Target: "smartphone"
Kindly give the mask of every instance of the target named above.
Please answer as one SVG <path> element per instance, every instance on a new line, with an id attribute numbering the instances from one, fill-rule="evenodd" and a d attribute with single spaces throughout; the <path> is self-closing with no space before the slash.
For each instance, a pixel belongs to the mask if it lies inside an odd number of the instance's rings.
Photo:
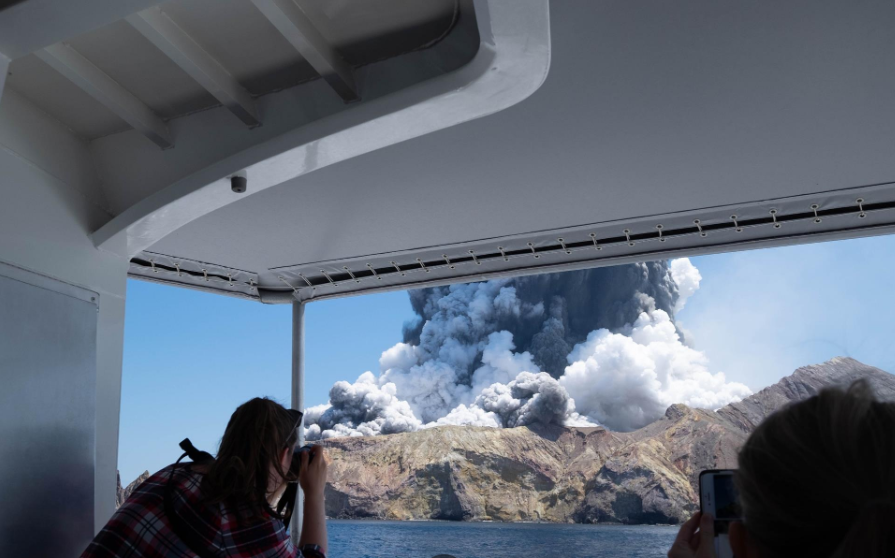
<path id="1" fill-rule="evenodd" d="M 733 553 L 730 546 L 728 537 L 729 527 L 732 522 L 741 520 L 741 508 L 739 502 L 739 497 L 734 482 L 735 470 L 707 470 L 700 473 L 699 479 L 700 499 L 700 508 L 703 513 L 709 513 L 714 516 L 715 550 L 717 558 L 733 558 Z"/>

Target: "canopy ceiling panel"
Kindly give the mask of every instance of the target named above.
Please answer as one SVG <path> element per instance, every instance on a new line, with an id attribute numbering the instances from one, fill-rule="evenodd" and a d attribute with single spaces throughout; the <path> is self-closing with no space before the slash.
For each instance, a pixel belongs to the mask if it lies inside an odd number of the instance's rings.
<path id="1" fill-rule="evenodd" d="M 17 101 L 55 118 L 87 145 L 94 203 L 109 219 L 92 234 L 96 246 L 132 260 L 131 275 L 274 303 L 657 258 L 888 233 L 895 224 L 895 71 L 895 3 L 879 0 L 809 0 L 740 2 L 736 0 L 645 1 L 539 0 L 121 0 L 86 0 L 76 14 L 64 0 L 27 0 L 0 12 L 0 56 L 11 61 L 7 85 Z M 246 192 L 230 189 L 233 177 L 247 178 Z"/>
<path id="2" fill-rule="evenodd" d="M 304 300 L 378 290 L 667 257 L 887 233 L 895 223 L 895 74 L 889 69 L 895 53 L 895 3 L 879 2 L 798 1 L 776 2 L 695 1 L 686 3 L 562 0 L 551 3 L 551 66 L 546 81 L 531 97 L 499 113 L 367 153 L 305 174 L 196 219 L 150 245 L 132 261 L 134 275 L 273 301 Z"/>
<path id="3" fill-rule="evenodd" d="M 93 141 L 91 146 L 114 218 L 93 235 L 98 247 L 132 257 L 184 225 L 219 208 L 244 201 L 270 188 L 329 165 L 461 123 L 495 113 L 526 98 L 542 84 L 549 66 L 549 19 L 545 0 L 461 0 L 456 2 L 452 27 L 425 44 L 399 56 L 354 68 L 343 61 L 335 65 L 333 49 L 308 49 L 307 34 L 318 44 L 329 44 L 293 0 L 252 0 L 297 49 L 308 51 L 323 78 L 258 98 L 255 104 L 263 124 L 246 132 L 220 108 L 172 120 L 165 130 L 135 121 L 134 130 Z M 233 193 L 230 188 L 230 177 L 247 175 L 252 185 L 245 193 Z M 146 32 L 177 58 L 184 50 L 171 49 L 153 22 Z M 168 36 L 170 24 L 150 10 L 149 20 L 161 20 Z M 346 104 L 353 90 L 361 98 Z M 142 15 L 138 26 L 145 29 L 148 17 Z M 418 26 L 407 30 L 418 39 Z"/>
<path id="4" fill-rule="evenodd" d="M 174 0 L 163 5 L 164 11 L 226 68 L 254 95 L 259 95 L 293 86 L 314 79 L 319 75 L 313 69 L 250 1 L 228 2 L 225 9 L 220 9 L 221 2 L 217 0 Z M 239 30 L 239 36 L 250 36 L 253 40 L 235 40 L 232 33 L 220 32 L 224 30 Z"/>
<path id="5" fill-rule="evenodd" d="M 113 219 L 94 234 L 97 246 L 129 257 L 180 226 L 215 209 L 243 199 L 314 168 L 496 111 L 525 97 L 541 83 L 550 60 L 546 0 L 345 0 L 327 3 L 316 0 L 170 0 L 129 0 L 113 6 L 102 0 L 85 0 L 84 11 L 63 21 L 68 11 L 64 0 L 29 0 L 0 12 L 0 29 L 41 28 L 40 40 L 18 31 L 0 40 L 0 61 L 10 59 L 8 86 L 37 111 L 47 113 L 89 145 L 90 164 L 96 169 L 101 195 L 92 200 Z M 253 172 L 253 188 L 239 197 L 229 190 L 229 178 Z M 498 61 L 512 71 L 490 72 Z M 29 130 L 11 130 L 19 136 L 33 135 Z M 519 46 L 515 50 L 504 48 L 505 41 Z M 495 5 L 504 11 L 492 18 Z M 348 133 L 361 126 L 365 133 Z M 452 101 L 441 106 L 442 96 Z"/>
<path id="6" fill-rule="evenodd" d="M 181 30 L 253 96 L 269 94 L 318 79 L 320 74 L 257 7 L 267 1 L 172 0 L 140 13 L 161 13 L 164 20 Z M 360 67 L 430 46 L 447 36 L 454 27 L 459 13 L 460 0 L 429 0 L 423 3 L 397 0 L 346 1 L 333 6 L 302 0 L 301 10 L 318 25 L 327 45 L 346 58 L 353 67 Z M 136 27 L 132 16 L 66 39 L 64 45 L 73 50 L 142 102 L 163 121 L 219 106 L 220 102 Z M 13 62 L 9 85 L 24 94 L 39 106 L 89 140 L 117 133 L 128 127 L 112 114 L 96 110 L 97 101 L 82 102 L 87 95 L 56 72 L 54 79 L 47 76 L 53 71 L 33 56 L 23 56 Z"/>
<path id="7" fill-rule="evenodd" d="M 349 62 L 355 65 L 362 65 L 395 56 L 401 53 L 425 48 L 449 33 L 460 13 L 460 4 L 442 1 L 424 2 L 417 0 L 367 0 L 361 3 L 354 0 L 305 0 L 304 4 L 320 24 L 321 31 Z"/>
<path id="8" fill-rule="evenodd" d="M 218 105 L 214 97 L 192 79 L 169 58 L 144 37 L 131 25 L 124 21 L 119 21 L 82 36 L 74 38 L 66 43 L 126 89 L 142 100 L 160 117 L 165 120 Z"/>
<path id="9" fill-rule="evenodd" d="M 62 122 L 80 137 L 89 140 L 124 131 L 129 127 L 110 110 L 81 90 L 32 53 L 22 58 L 16 60 L 7 79 L 7 87 L 16 90 L 58 121 Z"/>

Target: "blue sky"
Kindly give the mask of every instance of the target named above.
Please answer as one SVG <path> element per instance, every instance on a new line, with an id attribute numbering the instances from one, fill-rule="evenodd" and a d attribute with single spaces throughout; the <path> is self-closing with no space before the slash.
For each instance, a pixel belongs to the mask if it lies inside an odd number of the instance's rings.
<path id="1" fill-rule="evenodd" d="M 820 362 L 842 354 L 890 371 L 895 371 L 895 352 L 891 351 L 895 295 L 893 287 L 895 236 L 890 236 L 691 258 L 703 277 L 700 288 L 677 317 L 696 348 L 707 353 L 711 372 L 724 371 L 730 380 L 741 381 L 755 391 L 776 381 L 800 366 Z M 270 396 L 288 405 L 290 392 L 291 306 L 271 306 L 191 290 L 130 280 L 128 286 L 119 458 L 122 483 L 128 483 L 145 470 L 156 471 L 179 457 L 178 441 L 189 436 L 197 446 L 214 452 L 230 414 L 240 403 L 255 396 Z M 365 370 L 377 372 L 380 353 L 401 340 L 402 323 L 413 315 L 405 291 L 310 303 L 306 308 L 306 406 L 325 403 L 333 381 L 354 380 Z"/>
<path id="2" fill-rule="evenodd" d="M 895 354 L 892 350 L 895 312 L 895 259 L 895 235 L 691 258 L 703 277 L 701 287 L 678 316 L 679 323 L 691 333 L 694 346 L 709 356 L 712 371 L 724 371 L 730 379 L 743 382 L 755 391 L 775 382 L 800 366 L 824 361 L 834 356 L 849 356 L 891 372 L 895 372 Z"/>
<path id="3" fill-rule="evenodd" d="M 128 280 L 119 457 L 119 469 L 125 485 L 145 470 L 153 472 L 178 459 L 180 440 L 188 436 L 198 448 L 215 451 L 230 415 L 239 404 L 255 396 L 269 396 L 288 406 L 290 402 L 291 368 L 291 305 L 270 306 L 234 298 L 134 280 Z M 380 353 L 401 340 L 402 323 L 413 315 L 406 292 L 396 292 L 317 302 L 306 306 L 306 406 L 327 402 L 330 386 L 339 379 L 354 379 L 366 369 L 377 370 Z"/>

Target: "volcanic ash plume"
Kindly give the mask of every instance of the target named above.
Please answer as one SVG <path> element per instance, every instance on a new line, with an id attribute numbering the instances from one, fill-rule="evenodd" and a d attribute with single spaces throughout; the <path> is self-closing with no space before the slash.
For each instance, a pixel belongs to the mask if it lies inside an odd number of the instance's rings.
<path id="1" fill-rule="evenodd" d="M 566 364 L 566 357 L 575 345 L 585 340 L 590 331 L 600 328 L 615 330 L 633 322 L 644 310 L 661 309 L 671 314 L 679 298 L 678 286 L 667 263 L 660 261 L 553 274 L 536 275 L 512 279 L 409 291 L 412 306 L 418 318 L 405 327 L 404 342 L 419 347 L 421 361 L 436 359 L 451 363 L 462 379 L 474 370 L 488 335 L 497 331 L 509 331 L 518 350 L 530 353 L 535 363 L 554 377 L 560 377 Z"/>
<path id="2" fill-rule="evenodd" d="M 697 290 L 701 276 L 686 258 L 670 262 L 654 262 L 409 291 L 416 319 L 405 326 L 404 341 L 382 353 L 379 377 L 366 371 L 355 383 L 337 382 L 330 391 L 330 403 L 307 410 L 308 439 L 399 432 L 446 424 L 512 427 L 540 422 L 579 426 L 599 424 L 618 430 L 632 430 L 660 418 L 669 404 L 680 402 L 699 407 L 716 408 L 749 394 L 745 385 L 727 382 L 722 374 L 708 372 L 704 355 L 682 343 L 673 316 Z"/>
<path id="3" fill-rule="evenodd" d="M 414 415 L 407 403 L 396 398 L 394 384 L 385 383 L 381 387 L 372 373 L 366 372 L 353 384 L 343 381 L 336 382 L 330 390 L 330 404 L 313 407 L 306 410 L 304 419 L 307 426 L 306 438 L 312 440 L 324 437 L 385 434 L 417 430 L 422 424 Z"/>

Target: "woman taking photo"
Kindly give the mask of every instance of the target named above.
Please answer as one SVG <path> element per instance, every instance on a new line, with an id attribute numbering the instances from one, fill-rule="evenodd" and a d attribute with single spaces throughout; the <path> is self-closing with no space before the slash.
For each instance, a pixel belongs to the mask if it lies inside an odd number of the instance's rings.
<path id="1" fill-rule="evenodd" d="M 322 447 L 300 453 L 301 465 L 298 481 L 304 493 L 303 525 L 298 550 L 292 544 L 285 517 L 275 510 L 290 481 L 296 480 L 290 472 L 302 415 L 266 398 L 255 398 L 241 405 L 230 418 L 216 459 L 168 466 L 141 484 L 113 516 L 83 554 L 81 558 L 219 558 L 324 558 L 327 550 L 324 498 L 327 462 Z"/>
<path id="2" fill-rule="evenodd" d="M 825 389 L 817 395 L 776 412 L 755 429 L 739 452 L 736 479 L 743 511 L 743 521 L 731 523 L 729 534 L 730 546 L 736 558 L 879 558 L 895 556 L 895 403 L 876 401 L 867 381 L 858 381 L 846 391 L 839 389 Z M 668 554 L 668 558 L 715 558 L 713 518 L 696 513 L 683 527 Z"/>

